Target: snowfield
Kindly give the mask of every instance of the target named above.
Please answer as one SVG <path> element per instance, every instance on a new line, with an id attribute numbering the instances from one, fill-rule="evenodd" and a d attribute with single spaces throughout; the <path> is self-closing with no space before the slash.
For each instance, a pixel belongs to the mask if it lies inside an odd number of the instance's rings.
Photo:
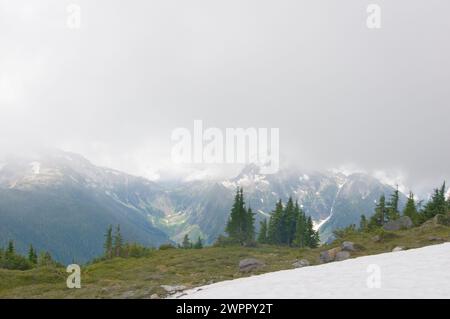
<path id="1" fill-rule="evenodd" d="M 274 272 L 256 276 L 221 282 L 185 291 L 174 297 L 191 299 L 200 298 L 212 299 L 281 298 L 384 298 L 450 298 L 450 242 L 416 249 L 362 257 L 310 267 Z"/>

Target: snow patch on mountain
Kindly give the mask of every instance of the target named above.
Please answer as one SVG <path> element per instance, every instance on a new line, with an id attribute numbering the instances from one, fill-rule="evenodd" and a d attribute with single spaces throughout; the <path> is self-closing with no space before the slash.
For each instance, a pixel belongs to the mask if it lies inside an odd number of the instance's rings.
<path id="1" fill-rule="evenodd" d="M 331 299 L 342 298 L 372 299 L 385 298 L 450 298 L 450 273 L 447 268 L 450 263 L 450 243 L 421 248 L 362 257 L 315 266 L 305 267 L 297 269 L 273 272 L 255 276 L 220 282 L 210 285 L 191 289 L 174 296 L 174 298 L 193 299 L 203 298 L 208 299 L 274 299 L 283 298 L 290 299 L 323 298 Z"/>
<path id="2" fill-rule="evenodd" d="M 40 174 L 41 167 L 41 163 L 36 161 L 34 161 L 30 163 L 31 169 L 33 174 L 36 175 Z"/>

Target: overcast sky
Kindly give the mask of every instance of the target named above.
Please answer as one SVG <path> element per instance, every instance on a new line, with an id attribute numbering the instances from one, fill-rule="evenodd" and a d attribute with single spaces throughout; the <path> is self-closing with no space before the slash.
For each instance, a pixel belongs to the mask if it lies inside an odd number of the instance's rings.
<path id="1" fill-rule="evenodd" d="M 291 164 L 314 169 L 325 169 L 344 166 L 397 176 L 412 187 L 433 186 L 450 177 L 450 18 L 450 2 L 439 0 L 362 1 L 358 0 L 288 0 L 267 1 L 255 0 L 190 0 L 128 1 L 98 0 L 94 1 L 0 0 L 0 140 L 4 149 L 11 145 L 42 144 L 80 153 L 95 163 L 150 177 L 160 168 L 170 169 L 171 131 L 178 127 L 192 128 L 194 119 L 203 120 L 205 127 L 280 127 L 280 147 L 282 166 Z M 368 29 L 366 8 L 370 2 L 381 6 L 381 29 Z M 81 7 L 81 29 L 69 29 L 67 7 L 72 2 Z"/>

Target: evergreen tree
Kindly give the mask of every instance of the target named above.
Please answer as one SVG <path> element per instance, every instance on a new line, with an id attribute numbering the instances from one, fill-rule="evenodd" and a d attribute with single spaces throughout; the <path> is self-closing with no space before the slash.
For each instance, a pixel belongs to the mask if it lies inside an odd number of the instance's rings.
<path id="1" fill-rule="evenodd" d="M 420 217 L 416 207 L 416 204 L 414 198 L 414 194 L 411 192 L 410 192 L 406 205 L 403 211 L 403 216 L 409 216 L 414 224 L 414 225 L 418 225 L 420 222 Z"/>
<path id="2" fill-rule="evenodd" d="M 6 253 L 8 255 L 14 255 L 15 251 L 14 244 L 12 240 L 11 239 L 8 243 L 8 245 Z"/>
<path id="3" fill-rule="evenodd" d="M 268 228 L 267 219 L 264 219 L 264 220 L 260 222 L 260 228 L 257 241 L 262 244 L 266 244 L 268 241 L 267 236 Z"/>
<path id="4" fill-rule="evenodd" d="M 383 195 L 382 194 L 377 204 L 375 209 L 375 213 L 371 218 L 369 224 L 369 228 L 372 229 L 383 226 L 384 225 L 386 221 L 387 209 L 386 205 L 385 196 Z"/>
<path id="5" fill-rule="evenodd" d="M 112 258 L 113 256 L 113 243 L 112 230 L 112 226 L 110 225 L 107 230 L 106 234 L 105 235 L 105 241 L 104 246 L 105 256 L 108 258 Z"/>
<path id="6" fill-rule="evenodd" d="M 246 244 L 254 242 L 255 237 L 255 233 L 254 220 L 255 220 L 254 215 L 251 208 L 249 207 L 245 215 L 244 231 L 245 237 L 245 242 Z"/>
<path id="7" fill-rule="evenodd" d="M 255 232 L 254 227 L 254 215 L 251 209 L 246 210 L 243 192 L 243 188 L 238 188 L 236 194 L 233 206 L 232 207 L 229 219 L 226 226 L 225 230 L 229 237 L 231 239 L 236 241 L 242 245 L 244 245 L 250 242 L 254 241 L 254 236 Z"/>
<path id="8" fill-rule="evenodd" d="M 296 231 L 295 235 L 294 242 L 293 242 L 295 246 L 303 248 L 303 247 L 307 246 L 307 220 L 305 215 L 303 211 L 296 205 L 297 214 Z"/>
<path id="9" fill-rule="evenodd" d="M 33 264 L 37 264 L 37 254 L 32 245 L 30 245 L 28 255 L 28 260 Z"/>
<path id="10" fill-rule="evenodd" d="M 117 225 L 116 230 L 114 236 L 114 247 L 113 245 L 114 252 L 114 256 L 117 257 L 121 256 L 122 250 L 123 240 L 122 235 L 120 229 L 120 225 Z"/>
<path id="11" fill-rule="evenodd" d="M 284 211 L 283 222 L 281 231 L 282 237 L 283 235 L 282 241 L 283 243 L 288 245 L 292 245 L 295 236 L 297 219 L 295 207 L 292 199 L 290 196 L 287 203 Z"/>
<path id="12" fill-rule="evenodd" d="M 307 246 L 311 248 L 314 248 L 318 247 L 319 241 L 320 243 L 318 232 L 317 233 L 314 229 L 312 220 L 310 216 L 307 219 L 306 230 Z"/>
<path id="13" fill-rule="evenodd" d="M 449 206 L 447 201 L 445 197 L 446 190 L 446 186 L 445 182 L 444 182 L 440 189 L 435 189 L 433 195 L 431 199 L 425 206 L 422 213 L 424 219 L 423 221 L 434 217 L 435 216 L 439 214 L 446 214 L 449 210 Z"/>
<path id="14" fill-rule="evenodd" d="M 182 244 L 182 248 L 187 249 L 193 248 L 192 247 L 192 243 L 190 241 L 188 234 L 185 234 Z"/>
<path id="15" fill-rule="evenodd" d="M 360 223 L 359 228 L 360 231 L 362 232 L 366 232 L 368 229 L 368 223 L 367 219 L 365 215 L 361 215 Z"/>
<path id="16" fill-rule="evenodd" d="M 388 221 L 397 219 L 400 217 L 400 213 L 398 208 L 399 202 L 399 192 L 397 188 L 391 196 L 386 208 L 387 210 L 386 220 Z"/>
<path id="17" fill-rule="evenodd" d="M 203 248 L 203 245 L 201 237 L 198 237 L 198 239 L 196 243 L 195 242 L 194 247 L 195 249 L 199 249 Z"/>
<path id="18" fill-rule="evenodd" d="M 268 242 L 271 244 L 278 245 L 282 243 L 282 237 L 281 235 L 283 223 L 283 205 L 281 200 L 279 200 L 276 205 L 275 210 L 273 211 L 269 221 L 268 228 Z"/>

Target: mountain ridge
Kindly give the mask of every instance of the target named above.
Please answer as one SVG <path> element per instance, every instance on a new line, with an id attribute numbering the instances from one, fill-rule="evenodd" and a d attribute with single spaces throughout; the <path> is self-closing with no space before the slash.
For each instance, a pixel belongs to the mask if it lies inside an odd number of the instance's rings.
<path id="1" fill-rule="evenodd" d="M 223 180 L 201 180 L 173 183 L 169 186 L 108 168 L 97 166 L 78 154 L 55 150 L 36 153 L 32 156 L 14 157 L 7 161 L 1 161 L 0 178 L 0 220 L 4 226 L 0 236 L 1 241 L 12 239 L 18 241 L 18 248 L 23 251 L 29 243 L 37 243 L 37 248 L 53 251 L 56 257 L 67 262 L 74 258 L 84 261 L 102 253 L 103 233 L 109 224 L 121 224 L 126 239 L 154 246 L 167 242 L 180 242 L 186 233 L 192 238 L 201 237 L 210 245 L 224 230 L 236 188 L 243 186 L 247 203 L 256 214 L 256 228 L 261 220 L 268 218 L 279 198 L 285 202 L 292 195 L 320 227 L 323 242 L 330 239 L 334 229 L 358 222 L 361 214 L 371 215 L 375 201 L 383 192 L 387 195 L 392 192 L 393 188 L 366 174 L 358 173 L 348 175 L 338 172 L 308 172 L 292 169 L 281 170 L 276 174 L 268 175 L 260 174 L 258 166 L 249 164 L 236 177 Z M 75 256 L 70 256 L 69 251 L 73 250 L 74 236 L 83 236 L 81 229 L 87 231 L 89 241 L 77 250 Z M 55 221 L 65 226 L 67 239 L 61 234 L 57 238 L 65 245 L 54 247 L 51 238 L 60 226 Z M 71 228 L 63 217 L 72 221 L 75 235 L 69 235 Z M 27 229 L 31 219 L 39 232 Z M 44 222 L 54 226 L 49 229 Z M 96 224 L 92 228 L 85 225 Z M 31 232 L 31 237 L 23 232 Z"/>

